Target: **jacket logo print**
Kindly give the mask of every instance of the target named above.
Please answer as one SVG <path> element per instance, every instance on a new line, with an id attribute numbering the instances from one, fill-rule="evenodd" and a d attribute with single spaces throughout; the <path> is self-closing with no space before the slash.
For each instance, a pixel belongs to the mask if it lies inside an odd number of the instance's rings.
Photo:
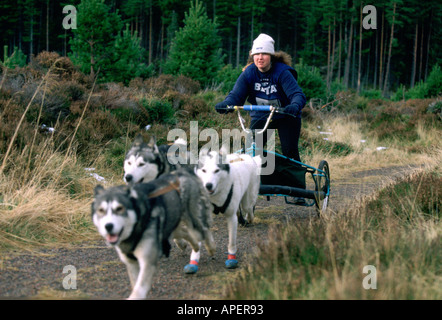
<path id="1" fill-rule="evenodd" d="M 267 82 L 261 84 L 261 83 L 256 82 L 255 85 L 255 91 L 262 92 L 266 94 L 267 95 L 269 95 L 277 92 L 277 90 L 276 85 L 269 85 L 269 83 Z"/>

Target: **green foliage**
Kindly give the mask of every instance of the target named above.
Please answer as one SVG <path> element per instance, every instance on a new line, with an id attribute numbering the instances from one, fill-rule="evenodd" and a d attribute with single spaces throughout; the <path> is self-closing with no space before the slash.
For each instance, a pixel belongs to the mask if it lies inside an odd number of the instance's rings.
<path id="1" fill-rule="evenodd" d="M 115 42 L 118 34 L 122 27 L 121 19 L 117 13 L 110 12 L 110 8 L 104 3 L 104 0 L 84 0 L 78 5 L 77 24 L 77 29 L 73 30 L 74 36 L 70 41 L 72 51 L 70 57 L 74 63 L 79 66 L 82 72 L 94 75 L 99 69 L 101 74 L 101 78 L 108 78 L 110 71 L 113 67 L 113 56 Z"/>
<path id="2" fill-rule="evenodd" d="M 145 50 L 140 46 L 140 38 L 138 38 L 137 34 L 131 35 L 129 28 L 129 25 L 126 25 L 126 29 L 121 33 L 118 34 L 115 40 L 113 55 L 113 59 L 114 61 L 109 71 L 109 80 L 128 84 L 133 78 L 140 77 L 145 78 L 151 75 L 151 70 L 142 61 L 143 55 Z"/>
<path id="3" fill-rule="evenodd" d="M 217 33 L 217 25 L 213 21 L 209 19 L 203 5 L 197 0 L 195 3 L 191 2 L 191 7 L 188 13 L 186 13 L 184 21 L 184 27 L 180 28 L 172 42 L 169 55 L 164 67 L 165 72 L 171 74 L 178 75 L 180 74 L 191 78 L 200 82 L 204 85 L 208 84 L 221 67 L 222 64 L 220 51 L 221 43 L 220 38 Z"/>
<path id="4" fill-rule="evenodd" d="M 413 99 L 422 99 L 436 97 L 442 93 L 442 71 L 439 65 L 435 65 L 432 70 L 427 79 L 426 82 L 421 81 L 417 83 L 414 87 L 407 90 L 402 84 L 391 99 L 394 101 Z"/>
<path id="5" fill-rule="evenodd" d="M 361 92 L 361 96 L 366 97 L 364 98 L 375 99 L 382 99 L 382 92 L 381 90 L 371 89 L 369 90 L 365 90 Z"/>
<path id="6" fill-rule="evenodd" d="M 325 82 L 321 76 L 318 68 L 304 64 L 301 58 L 301 62 L 294 67 L 298 73 L 298 82 L 307 98 L 307 101 L 313 98 L 325 99 L 326 95 L 326 86 Z"/>
<path id="7" fill-rule="evenodd" d="M 442 71 L 440 66 L 439 65 L 435 65 L 432 70 L 426 82 L 427 88 L 427 96 L 425 97 L 435 97 L 441 94 L 442 94 Z"/>
<path id="8" fill-rule="evenodd" d="M 223 92 L 227 92 L 231 90 L 234 86 L 238 78 L 242 71 L 241 67 L 235 68 L 230 64 L 228 64 L 222 68 L 218 71 L 215 78 L 214 77 L 214 82 L 219 85 L 219 90 Z"/>
<path id="9" fill-rule="evenodd" d="M 427 111 L 429 113 L 436 114 L 440 115 L 442 121 L 442 101 L 435 101 L 428 106 Z"/>
<path id="10" fill-rule="evenodd" d="M 149 75 L 150 69 L 142 62 L 144 50 L 140 45 L 140 40 L 136 33 L 131 35 L 128 24 L 121 33 L 122 23 L 121 17 L 115 12 L 111 12 L 110 8 L 105 4 L 104 0 L 83 0 L 78 7 L 78 27 L 74 32 L 74 37 L 70 42 L 73 53 L 70 54 L 71 59 L 79 66 L 82 72 L 94 74 L 100 69 L 100 82 L 111 81 L 121 82 L 128 84 L 130 80 L 136 77 L 145 77 Z"/>
<path id="11" fill-rule="evenodd" d="M 4 56 L 3 63 L 6 67 L 11 68 L 13 68 L 17 66 L 20 67 L 24 67 L 26 64 L 26 60 L 27 58 L 25 54 L 21 50 L 14 46 L 14 50 L 13 52 L 9 57 L 7 53 L 8 49 L 8 46 L 4 46 Z"/>
<path id="12" fill-rule="evenodd" d="M 164 123 L 168 124 L 172 124 L 176 121 L 174 117 L 175 111 L 173 108 L 171 103 L 157 98 L 142 98 L 139 102 L 140 106 L 147 112 L 148 118 L 149 123 L 156 122 Z"/>

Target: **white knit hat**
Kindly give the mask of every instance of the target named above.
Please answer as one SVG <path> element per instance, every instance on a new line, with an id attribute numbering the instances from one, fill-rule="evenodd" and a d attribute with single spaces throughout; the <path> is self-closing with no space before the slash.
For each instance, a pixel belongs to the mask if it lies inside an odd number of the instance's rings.
<path id="1" fill-rule="evenodd" d="M 262 33 L 254 40 L 251 52 L 251 55 L 262 53 L 274 54 L 275 53 L 274 48 L 274 39 L 266 34 Z"/>

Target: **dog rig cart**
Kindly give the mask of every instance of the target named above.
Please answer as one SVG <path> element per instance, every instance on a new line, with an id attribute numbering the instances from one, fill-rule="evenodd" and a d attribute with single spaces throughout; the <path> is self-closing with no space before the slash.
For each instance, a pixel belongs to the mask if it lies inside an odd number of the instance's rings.
<path id="1" fill-rule="evenodd" d="M 258 149 L 253 141 L 251 147 L 239 151 L 255 156 L 259 150 L 264 155 L 270 153 L 275 154 L 275 169 L 271 175 L 261 175 L 261 182 L 259 194 L 265 196 L 269 201 L 271 196 L 283 196 L 287 204 L 297 205 L 311 207 L 315 205 L 318 215 L 325 214 L 327 210 L 330 193 L 330 175 L 329 166 L 326 160 L 321 160 L 317 168 L 287 157 L 281 154 L 271 151 Z M 241 116 L 240 110 L 251 111 L 265 111 L 270 112 L 264 128 L 255 133 L 260 134 L 266 130 L 275 112 L 276 113 L 284 113 L 284 108 L 275 107 L 270 105 L 245 105 L 243 106 L 228 106 L 226 110 L 237 110 L 239 121 L 243 130 L 248 134 L 252 134 L 251 130 L 245 128 L 244 124 L 245 120 Z M 315 190 L 306 189 L 306 174 L 309 173 L 314 182 Z M 290 201 L 288 197 L 293 197 L 298 198 L 298 201 Z M 300 202 L 299 199 L 305 199 Z"/>

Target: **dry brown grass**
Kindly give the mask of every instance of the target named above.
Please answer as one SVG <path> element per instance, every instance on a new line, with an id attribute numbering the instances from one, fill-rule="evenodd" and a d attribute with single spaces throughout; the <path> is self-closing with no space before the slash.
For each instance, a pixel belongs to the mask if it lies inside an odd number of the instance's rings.
<path id="1" fill-rule="evenodd" d="M 272 229 L 267 242 L 259 243 L 259 251 L 254 262 L 226 287 L 227 299 L 274 299 L 278 300 L 295 299 L 438 299 L 442 297 L 440 272 L 442 227 L 440 219 L 440 211 L 442 204 L 442 193 L 441 149 L 428 157 L 429 162 L 426 167 L 419 170 L 402 180 L 392 182 L 371 196 L 361 200 L 349 210 L 343 210 L 318 219 L 291 224 L 285 227 L 277 226 Z M 362 286 L 365 275 L 362 271 L 365 265 L 375 265 L 377 272 L 377 290 L 367 290 Z M 392 157 L 384 153 L 384 157 Z"/>
<path id="2" fill-rule="evenodd" d="M 304 139 L 312 143 L 307 146 L 314 151 L 304 154 L 303 162 L 316 166 L 322 158 L 327 160 L 331 169 L 332 186 L 352 179 L 352 172 L 396 166 L 420 165 L 420 169 L 401 182 L 386 179 L 384 189 L 362 200 L 353 199 L 351 209 L 334 212 L 319 219 L 298 222 L 284 227 L 279 224 L 273 227 L 267 241 L 262 241 L 255 261 L 224 288 L 229 299 L 395 299 L 438 299 L 442 298 L 440 270 L 442 228 L 440 219 L 441 197 L 440 193 L 442 148 L 440 141 L 440 125 L 431 126 L 428 121 L 418 121 L 413 130 L 418 139 L 407 140 L 396 137 L 381 141 L 377 135 L 371 134 L 367 123 L 350 116 L 334 114 L 304 124 Z M 362 272 L 364 265 L 373 265 L 377 267 L 378 290 L 363 289 L 362 282 L 366 275 Z M 353 151 L 346 155 L 337 154 L 324 147 L 325 143 L 340 143 L 350 146 Z M 411 152 L 409 146 L 426 146 L 421 152 Z M 332 135 L 321 135 L 319 131 L 332 132 Z M 322 138 L 329 138 L 323 143 Z M 387 149 L 378 150 L 379 146 Z"/>

